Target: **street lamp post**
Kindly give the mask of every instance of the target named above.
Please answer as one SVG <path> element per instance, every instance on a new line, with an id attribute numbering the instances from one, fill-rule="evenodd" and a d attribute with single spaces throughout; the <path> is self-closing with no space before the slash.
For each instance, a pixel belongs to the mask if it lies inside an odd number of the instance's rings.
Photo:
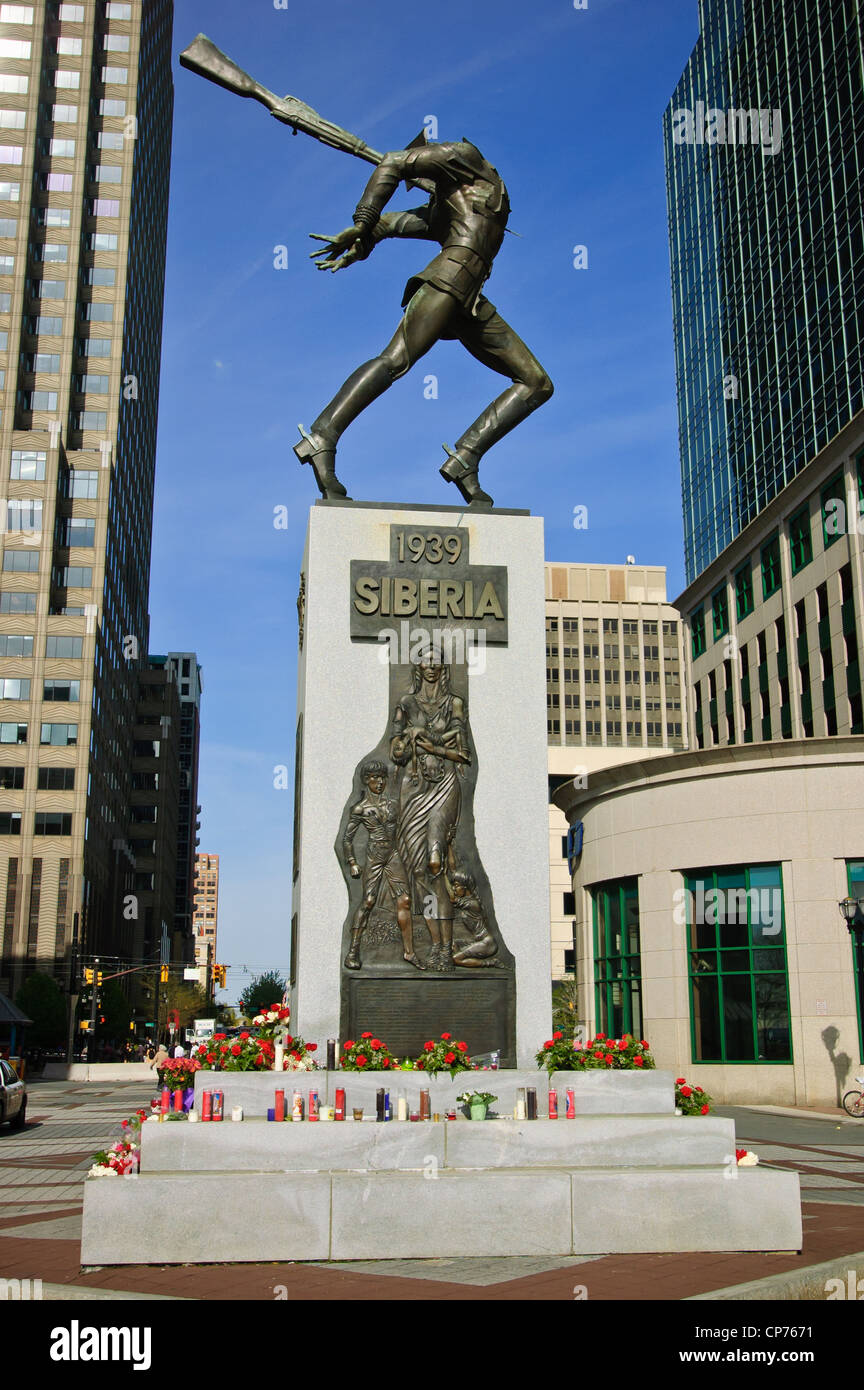
<path id="1" fill-rule="evenodd" d="M 850 934 L 855 972 L 859 1031 L 859 1046 L 864 1053 L 864 1046 L 861 1035 L 864 1030 L 864 899 L 845 898 L 838 905 Z"/>

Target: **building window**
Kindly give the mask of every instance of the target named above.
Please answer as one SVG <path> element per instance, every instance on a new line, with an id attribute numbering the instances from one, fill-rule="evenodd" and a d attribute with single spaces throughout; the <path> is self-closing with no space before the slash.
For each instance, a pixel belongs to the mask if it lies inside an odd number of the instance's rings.
<path id="1" fill-rule="evenodd" d="M 78 724 L 67 724 L 41 723 L 40 744 L 56 746 L 73 746 L 77 744 Z"/>
<path id="2" fill-rule="evenodd" d="M 0 767 L 0 790 L 6 791 L 11 790 L 22 790 L 24 787 L 24 766 L 10 766 Z"/>
<path id="3" fill-rule="evenodd" d="M 83 654 L 83 636 L 74 636 L 48 635 L 45 641 L 45 658 L 53 658 L 76 659 L 81 658 Z"/>
<path id="4" fill-rule="evenodd" d="M 69 790 L 74 790 L 75 782 L 75 769 L 63 767 L 39 767 L 37 781 L 37 789 L 42 790 L 62 791 Z"/>
<path id="5" fill-rule="evenodd" d="M 38 573 L 40 556 L 38 550 L 23 549 L 19 550 L 6 550 L 3 557 L 3 571 L 10 572 Z"/>
<path id="6" fill-rule="evenodd" d="M 63 679 L 45 679 L 43 693 L 43 701 L 49 701 L 78 702 L 80 698 L 80 684 L 79 680 Z"/>
<path id="7" fill-rule="evenodd" d="M 690 618 L 691 630 L 692 655 L 694 660 L 706 651 L 706 643 L 704 609 L 700 607 L 692 613 Z"/>
<path id="8" fill-rule="evenodd" d="M 761 548 L 761 565 L 763 596 L 765 600 L 779 589 L 781 581 L 779 537 L 775 535 Z"/>
<path id="9" fill-rule="evenodd" d="M 813 555 L 809 506 L 804 508 L 791 518 L 789 524 L 789 532 L 792 574 L 796 574 L 812 561 Z"/>
<path id="10" fill-rule="evenodd" d="M 58 519 L 59 533 L 58 542 L 61 546 L 72 547 L 92 548 L 95 544 L 95 520 L 87 518 L 66 517 Z"/>
<path id="11" fill-rule="evenodd" d="M 857 899 L 864 899 L 864 861 L 847 861 L 847 874 L 848 896 Z M 860 933 L 849 933 L 852 938 L 853 964 L 856 979 L 860 979 L 864 973 L 864 942 Z M 858 1010 L 859 1056 L 864 1056 L 864 1019 L 861 1012 L 861 999 L 859 991 L 855 988 L 856 1005 Z"/>
<path id="12" fill-rule="evenodd" d="M 30 698 L 30 687 L 31 683 L 29 678 L 7 677 L 0 679 L 0 699 L 9 700 L 21 700 Z"/>
<path id="13" fill-rule="evenodd" d="M 23 744 L 27 742 L 27 731 L 28 727 L 26 723 L 18 723 L 4 722 L 0 724 L 0 743 L 4 743 Z"/>
<path id="14" fill-rule="evenodd" d="M 616 1039 L 626 1032 L 642 1037 L 641 970 L 638 892 L 637 880 L 633 878 L 609 882 L 592 889 L 594 946 L 596 1029 Z"/>
<path id="15" fill-rule="evenodd" d="M 41 481 L 45 479 L 45 474 L 47 455 L 45 451 L 23 450 L 12 449 L 11 462 L 10 478 L 28 481 Z"/>
<path id="16" fill-rule="evenodd" d="M 0 635 L 0 657 L 33 657 L 33 636 L 17 635 Z"/>
<path id="17" fill-rule="evenodd" d="M 58 835 L 67 836 L 72 834 L 72 813 L 48 812 L 35 812 L 34 835 Z"/>
<path id="18" fill-rule="evenodd" d="M 0 613 L 35 614 L 37 605 L 37 594 L 14 591 L 0 592 Z"/>
<path id="19" fill-rule="evenodd" d="M 693 1062 L 787 1062 L 792 1061 L 781 871 L 779 864 L 706 870 L 685 876 Z"/>
<path id="20" fill-rule="evenodd" d="M 7 835 L 20 835 L 21 831 L 21 812 L 5 812 L 0 812 L 0 834 Z"/>
<path id="21" fill-rule="evenodd" d="M 725 586 L 712 596 L 713 635 L 715 642 L 727 634 L 729 625 L 728 598 L 727 591 Z"/>

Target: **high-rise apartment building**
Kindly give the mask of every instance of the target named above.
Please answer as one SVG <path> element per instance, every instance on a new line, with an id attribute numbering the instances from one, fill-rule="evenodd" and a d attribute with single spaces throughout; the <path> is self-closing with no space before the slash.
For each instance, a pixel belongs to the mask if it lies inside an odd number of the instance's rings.
<path id="1" fill-rule="evenodd" d="M 129 834 L 138 678 L 147 665 L 149 576 L 173 92 L 170 59 L 172 0 L 50 2 L 0 5 L 0 473 L 4 481 L 0 607 L 0 835 L 0 907 L 3 913 L 0 988 L 14 990 L 25 971 L 69 963 L 74 948 L 131 957 L 136 949 L 136 923 L 123 906 L 135 890 L 136 856 Z"/>
<path id="2" fill-rule="evenodd" d="M 167 664 L 173 672 L 180 703 L 179 753 L 180 771 L 174 905 L 174 939 L 178 946 L 181 941 L 191 940 L 193 936 L 192 914 L 195 885 L 196 856 L 201 808 L 197 801 L 200 737 L 200 704 L 202 689 L 201 669 L 194 652 L 175 652 L 167 654 Z"/>
<path id="3" fill-rule="evenodd" d="M 592 774 L 615 764 L 640 761 L 687 746 L 687 715 L 684 687 L 683 625 L 678 611 L 666 600 L 666 570 L 659 566 L 550 563 L 546 565 L 547 728 L 550 786 L 554 788 L 569 780 L 586 786 Z M 559 809 L 550 804 L 551 923 L 553 975 L 556 979 L 574 970 L 574 902 L 570 866 L 575 848 L 572 836 L 568 855 L 568 821 Z"/>
<path id="4" fill-rule="evenodd" d="M 864 407 L 864 95 L 861 79 L 864 14 L 859 0 L 834 0 L 829 4 L 803 4 L 796 0 L 699 0 L 701 34 L 666 111 L 664 122 L 687 579 L 691 583 Z"/>
<path id="5" fill-rule="evenodd" d="M 193 920 L 195 948 L 195 964 L 207 970 L 208 987 L 212 979 L 212 968 L 216 961 L 216 951 L 218 924 L 219 856 L 199 852 L 195 857 L 195 886 Z"/>

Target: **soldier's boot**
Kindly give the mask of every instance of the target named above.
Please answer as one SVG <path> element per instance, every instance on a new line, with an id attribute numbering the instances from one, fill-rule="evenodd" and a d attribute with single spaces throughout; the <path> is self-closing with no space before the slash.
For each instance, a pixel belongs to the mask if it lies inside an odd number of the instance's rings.
<path id="1" fill-rule="evenodd" d="M 335 459 L 336 451 L 335 442 L 330 442 L 325 435 L 317 431 L 308 432 L 301 423 L 298 427 L 302 436 L 301 441 L 292 448 L 301 464 L 310 463 L 312 467 L 319 490 L 325 499 L 348 499 L 347 490 L 335 474 Z"/>
<path id="2" fill-rule="evenodd" d="M 463 449 L 455 452 L 444 443 L 443 447 L 448 455 L 448 460 L 439 470 L 442 476 L 449 481 L 454 483 L 466 502 L 476 510 L 493 508 L 493 498 L 480 487 L 478 473 L 479 461 L 472 456 L 471 451 Z"/>
<path id="3" fill-rule="evenodd" d="M 362 965 L 359 953 L 360 940 L 363 932 L 359 930 L 354 930 L 351 934 L 350 946 L 344 962 L 345 969 L 359 970 Z"/>
<path id="4" fill-rule="evenodd" d="M 352 374 L 313 423 L 309 432 L 300 427 L 303 438 L 293 449 L 301 463 L 311 462 L 321 492 L 325 498 L 350 500 L 344 487 L 335 474 L 336 447 L 343 432 L 362 411 L 389 388 L 395 379 L 394 372 L 382 357 L 376 357 L 365 363 Z"/>
<path id="5" fill-rule="evenodd" d="M 522 345 L 522 351 L 529 359 L 519 364 L 524 379 L 514 379 L 513 384 L 491 403 L 456 442 L 454 451 L 445 446 L 449 461 L 440 469 L 442 476 L 455 483 L 465 500 L 475 509 L 487 509 L 493 505 L 492 499 L 480 486 L 478 479 L 479 463 L 488 450 L 548 399 L 553 393 L 552 383 L 541 366 Z"/>

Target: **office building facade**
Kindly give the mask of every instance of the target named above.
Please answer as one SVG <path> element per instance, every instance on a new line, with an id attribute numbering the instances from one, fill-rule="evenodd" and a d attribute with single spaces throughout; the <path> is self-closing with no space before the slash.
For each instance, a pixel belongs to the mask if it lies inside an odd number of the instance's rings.
<path id="1" fill-rule="evenodd" d="M 195 964 L 205 969 L 208 988 L 212 989 L 213 967 L 216 962 L 216 954 L 218 927 L 219 869 L 219 856 L 199 852 L 195 857 L 195 887 L 193 921 Z"/>
<path id="2" fill-rule="evenodd" d="M 699 0 L 701 34 L 665 113 L 664 124 L 687 583 L 698 576 L 864 407 L 864 99 L 860 72 L 864 21 L 858 0 L 811 6 L 792 0 Z"/>
<path id="3" fill-rule="evenodd" d="M 657 566 L 554 563 L 546 564 L 547 733 L 551 788 L 569 780 L 585 786 L 596 771 L 614 764 L 640 761 L 686 746 L 687 711 L 684 690 L 684 648 L 680 612 L 666 601 L 666 569 Z M 551 919 L 553 979 L 572 973 L 575 966 L 574 942 L 575 908 L 569 864 L 567 819 L 555 805 L 550 806 Z"/>
<path id="4" fill-rule="evenodd" d="M 0 467 L 5 481 L 0 598 L 0 736 L 4 766 L 0 796 L 0 901 L 3 907 L 1 990 L 15 991 L 24 972 L 47 968 L 69 985 L 75 954 L 133 956 L 138 928 L 123 909 L 138 872 L 129 833 L 138 679 L 147 666 L 149 577 L 172 111 L 171 0 L 92 3 L 2 4 L 0 14 Z"/>

